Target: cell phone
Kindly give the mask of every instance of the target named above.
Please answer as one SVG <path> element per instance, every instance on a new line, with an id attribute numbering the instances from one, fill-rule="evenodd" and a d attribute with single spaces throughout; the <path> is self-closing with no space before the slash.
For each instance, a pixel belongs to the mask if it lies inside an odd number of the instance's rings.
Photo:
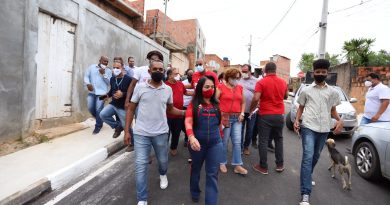
<path id="1" fill-rule="evenodd" d="M 107 95 L 102 95 L 98 97 L 100 101 L 101 100 L 105 100 L 103 99 L 107 98 Z"/>

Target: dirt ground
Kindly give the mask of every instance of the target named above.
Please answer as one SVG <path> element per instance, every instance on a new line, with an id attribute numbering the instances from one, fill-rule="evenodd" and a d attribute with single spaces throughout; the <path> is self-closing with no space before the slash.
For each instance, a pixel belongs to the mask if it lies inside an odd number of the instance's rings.
<path id="1" fill-rule="evenodd" d="M 46 141 L 45 138 L 46 137 L 38 136 L 32 136 L 34 135 L 27 137 L 22 140 L 23 139 L 17 140 L 12 140 L 0 143 L 0 156 L 3 156 L 20 150 Z"/>

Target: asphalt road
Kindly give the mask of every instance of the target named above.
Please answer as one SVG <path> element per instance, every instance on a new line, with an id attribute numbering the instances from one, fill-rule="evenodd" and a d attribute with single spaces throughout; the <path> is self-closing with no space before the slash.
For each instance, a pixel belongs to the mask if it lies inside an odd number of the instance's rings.
<path id="1" fill-rule="evenodd" d="M 273 153 L 268 152 L 270 175 L 262 175 L 252 170 L 251 165 L 259 160 L 257 149 L 251 148 L 251 156 L 243 156 L 244 165 L 249 171 L 247 176 L 243 177 L 233 173 L 233 167 L 228 165 L 228 174 L 219 174 L 219 204 L 224 205 L 269 205 L 287 205 L 298 204 L 300 197 L 299 180 L 301 153 L 301 142 L 299 136 L 284 128 L 284 145 L 285 171 L 281 173 L 274 172 L 274 157 Z M 87 174 L 61 190 L 50 193 L 31 204 L 44 204 L 53 200 L 58 200 L 57 205 L 88 205 L 92 204 L 111 205 L 130 205 L 137 204 L 135 187 L 134 164 L 134 153 L 126 154 L 122 151 L 110 158 Z M 336 174 L 336 179 L 331 178 L 331 174 L 327 169 L 330 163 L 327 150 L 325 147 L 313 175 L 316 185 L 313 189 L 311 197 L 311 204 L 318 205 L 337 205 L 341 204 L 366 205 L 390 205 L 390 182 L 385 179 L 378 182 L 367 181 L 362 178 L 353 170 L 352 177 L 352 190 L 344 191 L 341 187 L 340 177 Z M 169 187 L 163 191 L 159 187 L 159 178 L 156 160 L 150 165 L 149 174 L 149 194 L 148 205 L 178 205 L 197 204 L 192 202 L 189 191 L 189 166 L 187 162 L 188 152 L 183 146 L 181 137 L 178 156 L 170 157 L 168 173 Z M 351 139 L 345 136 L 335 137 L 337 148 L 340 152 L 346 154 L 346 148 L 350 145 Z M 204 190 L 204 171 L 201 180 L 201 189 Z M 204 194 L 202 194 L 199 204 L 204 204 Z M 103 167 L 108 168 L 100 173 L 95 172 Z M 352 163 L 353 158 L 350 154 L 349 158 Z M 84 181 L 88 181 L 84 184 L 79 184 Z M 85 180 L 86 176 L 90 181 Z"/>

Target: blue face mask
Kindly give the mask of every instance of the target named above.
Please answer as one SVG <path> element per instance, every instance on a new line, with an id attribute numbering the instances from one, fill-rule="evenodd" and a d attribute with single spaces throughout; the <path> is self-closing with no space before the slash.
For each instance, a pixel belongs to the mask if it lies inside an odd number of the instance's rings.
<path id="1" fill-rule="evenodd" d="M 197 67 L 196 65 L 196 70 L 199 72 L 203 72 L 204 70 L 203 66 L 202 65 L 198 65 Z"/>

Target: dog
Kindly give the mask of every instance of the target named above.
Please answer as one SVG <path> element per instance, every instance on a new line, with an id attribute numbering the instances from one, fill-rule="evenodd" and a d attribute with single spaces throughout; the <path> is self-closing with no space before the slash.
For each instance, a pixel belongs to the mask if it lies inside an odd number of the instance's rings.
<path id="1" fill-rule="evenodd" d="M 328 170 L 332 171 L 332 167 L 333 169 L 332 178 L 335 178 L 336 170 L 337 169 L 342 179 L 342 188 L 345 190 L 350 190 L 351 188 L 351 166 L 348 159 L 348 156 L 342 156 L 335 147 L 336 145 L 334 139 L 330 138 L 326 141 L 326 142 L 331 160 L 331 164 Z M 344 176 L 345 173 L 347 175 L 348 183 L 347 182 Z"/>

